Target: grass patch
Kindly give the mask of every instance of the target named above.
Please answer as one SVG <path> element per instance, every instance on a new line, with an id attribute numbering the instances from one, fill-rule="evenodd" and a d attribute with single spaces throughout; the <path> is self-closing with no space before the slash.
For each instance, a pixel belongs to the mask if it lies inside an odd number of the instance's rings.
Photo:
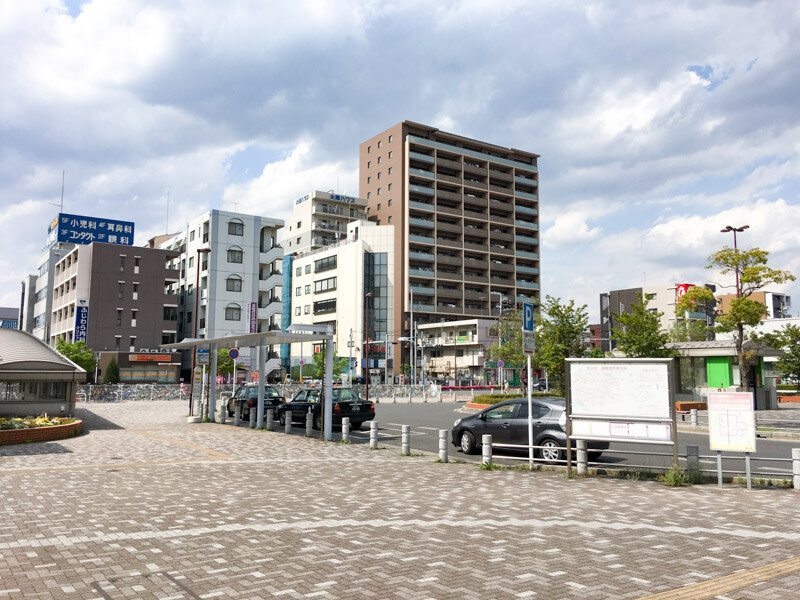
<path id="1" fill-rule="evenodd" d="M 494 463 L 480 463 L 477 469 L 484 471 L 502 471 L 509 470 L 508 466 L 501 465 Z"/>
<path id="2" fill-rule="evenodd" d="M 635 470 L 622 473 L 620 473 L 620 477 L 630 481 L 650 480 L 658 478 L 657 475 L 653 472 L 649 470 Z"/>
<path id="3" fill-rule="evenodd" d="M 680 487 L 688 483 L 689 478 L 684 469 L 673 466 L 665 473 L 657 478 L 659 481 L 670 487 Z"/>
<path id="4" fill-rule="evenodd" d="M 344 439 L 340 439 L 340 440 L 338 443 L 341 445 L 349 445 L 353 442 L 342 440 Z"/>

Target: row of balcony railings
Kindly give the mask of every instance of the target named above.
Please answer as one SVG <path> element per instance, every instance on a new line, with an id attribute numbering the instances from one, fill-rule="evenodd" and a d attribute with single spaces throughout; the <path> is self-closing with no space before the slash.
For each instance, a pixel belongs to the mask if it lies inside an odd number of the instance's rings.
<path id="1" fill-rule="evenodd" d="M 461 147 L 412 135 L 407 135 L 406 139 L 411 145 L 410 149 L 411 157 L 424 162 L 431 162 L 448 161 L 472 169 L 491 169 L 499 171 L 504 171 L 510 167 L 527 173 L 534 174 L 538 172 L 537 166 L 521 161 L 492 155 L 480 150 Z"/>
<path id="2" fill-rule="evenodd" d="M 486 200 L 485 196 L 480 196 L 469 191 L 457 188 L 449 190 L 441 187 L 435 187 L 418 183 L 409 183 L 409 192 L 415 193 L 430 197 L 435 196 L 441 198 L 456 200 L 460 200 L 464 197 L 469 197 L 481 200 Z M 508 186 L 497 185 L 492 182 L 488 184 L 472 180 L 466 180 L 462 183 L 467 187 L 471 187 L 482 190 L 486 190 L 510 196 L 538 201 L 538 195 L 528 190 L 515 188 Z M 510 201 L 497 199 L 497 201 L 510 203 Z"/>

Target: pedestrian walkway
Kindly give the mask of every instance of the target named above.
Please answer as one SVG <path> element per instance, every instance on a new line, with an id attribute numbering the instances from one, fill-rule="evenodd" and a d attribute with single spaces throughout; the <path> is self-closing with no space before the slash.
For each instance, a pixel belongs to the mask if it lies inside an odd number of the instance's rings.
<path id="1" fill-rule="evenodd" d="M 22 598 L 56 599 L 357 598 L 554 598 L 799 598 L 800 590 L 800 504 L 795 491 L 706 486 L 672 489 L 655 482 L 614 479 L 569 479 L 557 472 L 479 471 L 474 464 L 438 464 L 433 455 L 401 457 L 396 446 L 372 451 L 362 445 L 347 446 L 291 435 L 211 424 L 187 424 L 185 402 L 137 402 L 83 405 L 78 416 L 85 419 L 84 436 L 56 442 L 0 447 L 0 600 Z"/>

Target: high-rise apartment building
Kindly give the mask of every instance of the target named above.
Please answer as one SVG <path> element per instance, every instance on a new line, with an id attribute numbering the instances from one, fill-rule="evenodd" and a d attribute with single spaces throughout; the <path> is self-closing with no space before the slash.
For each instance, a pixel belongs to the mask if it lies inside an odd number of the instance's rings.
<path id="1" fill-rule="evenodd" d="M 299 198 L 294 201 L 292 218 L 287 231 L 282 232 L 285 236 L 283 245 L 287 254 L 319 249 L 346 239 L 347 224 L 354 220 L 366 218 L 366 200 L 328 191 L 314 191 Z"/>
<path id="2" fill-rule="evenodd" d="M 190 221 L 185 231 L 164 239 L 153 240 L 162 248 L 176 251 L 175 267 L 180 269 L 179 278 L 168 291 L 178 295 L 178 341 L 188 338 L 210 338 L 221 337 L 231 333 L 252 333 L 280 329 L 282 274 L 280 268 L 284 249 L 277 243 L 277 231 L 284 226 L 283 220 L 212 209 Z M 245 348 L 240 350 L 239 364 L 246 369 L 257 365 L 255 353 Z M 279 355 L 270 348 L 266 368 L 267 375 L 280 368 Z M 192 362 L 190 356 L 184 363 L 184 377 L 188 377 Z"/>
<path id="3" fill-rule="evenodd" d="M 394 336 L 408 335 L 413 301 L 414 322 L 424 322 L 490 317 L 500 295 L 511 306 L 530 301 L 539 303 L 540 270 L 537 154 L 499 146 L 441 131 L 430 126 L 404 121 L 361 143 L 359 157 L 359 196 L 367 200 L 368 217 L 382 225 L 395 225 L 395 243 Z"/>

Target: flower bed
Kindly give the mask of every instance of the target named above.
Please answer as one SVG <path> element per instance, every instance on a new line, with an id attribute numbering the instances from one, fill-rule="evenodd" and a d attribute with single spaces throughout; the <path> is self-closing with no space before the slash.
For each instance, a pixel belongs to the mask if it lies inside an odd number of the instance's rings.
<path id="1" fill-rule="evenodd" d="M 48 441 L 67 438 L 77 435 L 82 432 L 82 421 L 70 418 L 50 417 L 39 416 L 41 417 L 24 417 L 0 418 L 0 445 L 18 443 Z"/>

